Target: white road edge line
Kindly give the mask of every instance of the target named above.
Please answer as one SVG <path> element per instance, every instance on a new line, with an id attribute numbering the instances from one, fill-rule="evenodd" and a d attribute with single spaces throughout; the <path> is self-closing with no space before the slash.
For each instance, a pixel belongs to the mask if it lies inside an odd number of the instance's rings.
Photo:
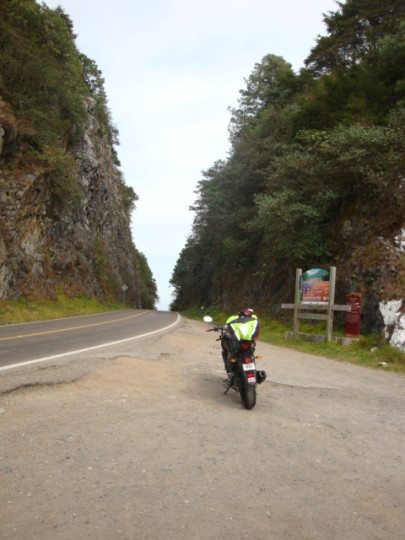
<path id="1" fill-rule="evenodd" d="M 119 344 L 129 341 L 138 339 L 162 332 L 168 330 L 177 324 L 181 318 L 179 313 L 177 313 L 177 317 L 175 321 L 166 327 L 154 331 L 112 342 L 106 343 L 91 347 L 73 351 L 51 356 L 33 360 L 9 365 L 0 367 L 0 371 L 2 371 L 22 366 L 26 366 L 37 363 L 43 362 L 68 356 L 72 355 L 86 352 L 94 350 L 101 348 Z"/>

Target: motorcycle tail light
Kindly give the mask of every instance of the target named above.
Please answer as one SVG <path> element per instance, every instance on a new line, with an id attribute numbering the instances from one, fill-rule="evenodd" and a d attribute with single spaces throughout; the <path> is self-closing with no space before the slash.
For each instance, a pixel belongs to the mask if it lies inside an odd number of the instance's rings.
<path id="1" fill-rule="evenodd" d="M 248 375 L 248 383 L 251 384 L 256 384 L 256 377 L 254 373 Z"/>
<path id="2" fill-rule="evenodd" d="M 251 363 L 252 361 L 253 360 L 249 357 L 245 357 L 244 360 L 245 363 Z"/>

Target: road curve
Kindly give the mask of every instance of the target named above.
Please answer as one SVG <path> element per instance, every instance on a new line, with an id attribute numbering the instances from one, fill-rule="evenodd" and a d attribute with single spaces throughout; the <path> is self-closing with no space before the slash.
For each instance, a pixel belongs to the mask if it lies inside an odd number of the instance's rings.
<path id="1" fill-rule="evenodd" d="M 0 327 L 0 370 L 6 370 L 21 364 L 38 362 L 99 348 L 116 343 L 147 336 L 169 329 L 177 324 L 180 318 L 178 314 L 173 312 L 146 310 L 123 310 L 111 312 L 46 321 L 4 326 Z"/>

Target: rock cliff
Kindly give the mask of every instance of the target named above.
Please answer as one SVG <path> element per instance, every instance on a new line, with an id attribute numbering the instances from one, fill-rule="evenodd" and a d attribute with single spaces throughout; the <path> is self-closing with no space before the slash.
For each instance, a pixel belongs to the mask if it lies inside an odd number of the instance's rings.
<path id="1" fill-rule="evenodd" d="M 338 288 L 338 293 L 342 299 L 348 291 L 360 293 L 362 298 L 362 330 L 368 333 L 381 333 L 389 343 L 400 350 L 405 351 L 405 227 L 397 234 L 392 234 L 385 237 L 380 234 L 376 234 L 375 230 L 382 221 L 370 219 L 368 223 L 361 223 L 351 220 L 344 221 L 340 229 L 340 256 L 336 258 L 339 271 Z"/>
<path id="2" fill-rule="evenodd" d="M 137 197 L 132 188 L 126 185 L 121 173 L 114 146 L 117 131 L 112 128 L 101 76 L 94 63 L 76 50 L 70 19 L 59 9 L 54 11 L 33 1 L 18 3 L 6 0 L 0 8 L 0 204 L 0 299 L 16 299 L 20 297 L 54 297 L 59 290 L 69 295 L 81 295 L 111 300 L 123 298 L 122 286 L 127 286 L 126 299 L 133 306 L 153 308 L 156 298 L 156 285 L 144 256 L 136 248 L 131 237 L 130 218 Z"/>
<path id="3" fill-rule="evenodd" d="M 105 136 L 101 135 L 99 122 L 94 115 L 95 99 L 85 98 L 88 120 L 83 126 L 83 135 L 63 156 L 57 167 L 50 156 L 47 160 L 26 155 L 20 141 L 24 135 L 19 128 L 19 122 L 3 101 L 0 108 L 0 126 L 3 133 L 0 158 L 0 198 L 1 206 L 0 229 L 0 299 L 17 298 L 22 295 L 30 297 L 53 296 L 58 289 L 72 295 L 82 295 L 109 298 L 122 298 L 122 285 L 128 286 L 127 299 L 138 306 L 153 307 L 154 294 L 152 277 L 146 283 L 142 265 L 142 257 L 133 244 L 130 231 L 130 208 L 134 195 L 122 180 L 120 171 L 114 162 L 111 146 Z"/>

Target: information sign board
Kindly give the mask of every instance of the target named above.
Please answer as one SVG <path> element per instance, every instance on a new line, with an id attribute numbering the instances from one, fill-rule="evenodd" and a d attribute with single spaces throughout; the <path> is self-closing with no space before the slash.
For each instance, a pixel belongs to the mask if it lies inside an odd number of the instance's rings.
<path id="1" fill-rule="evenodd" d="M 303 304 L 311 304 L 315 303 L 320 304 L 328 304 L 330 288 L 329 275 L 329 271 L 317 268 L 316 269 L 312 269 L 305 272 L 301 275 L 300 288 L 300 302 Z"/>

